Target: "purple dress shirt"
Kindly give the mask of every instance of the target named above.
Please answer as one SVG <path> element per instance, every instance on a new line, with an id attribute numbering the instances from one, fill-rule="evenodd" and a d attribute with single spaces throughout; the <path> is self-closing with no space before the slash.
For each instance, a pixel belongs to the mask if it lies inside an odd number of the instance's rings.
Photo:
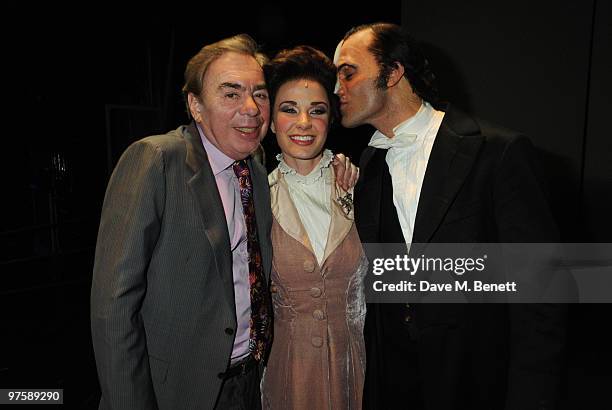
<path id="1" fill-rule="evenodd" d="M 232 354 L 232 363 L 249 353 L 249 346 L 251 307 L 246 227 L 238 180 L 233 170 L 232 165 L 235 161 L 223 153 L 207 139 L 199 125 L 198 130 L 210 164 L 222 202 L 226 219 L 230 241 L 233 269 L 233 278 L 237 324 L 237 329 Z"/>

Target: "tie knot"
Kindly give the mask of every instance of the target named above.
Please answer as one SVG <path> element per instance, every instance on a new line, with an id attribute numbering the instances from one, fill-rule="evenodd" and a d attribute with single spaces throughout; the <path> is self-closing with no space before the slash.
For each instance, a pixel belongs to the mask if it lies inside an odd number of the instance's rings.
<path id="1" fill-rule="evenodd" d="M 370 145 L 376 148 L 384 149 L 397 148 L 405 148 L 409 147 L 414 143 L 417 138 L 417 134 L 401 133 L 391 138 L 384 137 L 371 142 Z"/>
<path id="2" fill-rule="evenodd" d="M 234 162 L 232 166 L 235 173 L 238 177 L 251 175 L 250 174 L 249 169 L 246 160 L 242 159 L 244 160 L 239 160 Z"/>

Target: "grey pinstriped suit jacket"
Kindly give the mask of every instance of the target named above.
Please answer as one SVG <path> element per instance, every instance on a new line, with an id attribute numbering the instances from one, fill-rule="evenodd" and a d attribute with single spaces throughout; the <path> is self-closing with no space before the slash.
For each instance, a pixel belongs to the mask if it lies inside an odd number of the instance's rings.
<path id="1" fill-rule="evenodd" d="M 226 369 L 232 349 L 236 325 L 231 255 L 227 225 L 216 183 L 196 127 L 192 124 L 166 134 L 145 138 L 131 145 L 122 156 L 110 180 L 104 201 L 96 249 L 91 298 L 91 322 L 93 342 L 102 394 L 100 409 L 212 409 L 221 384 L 218 374 Z M 270 229 L 271 225 L 270 199 L 266 173 L 262 166 L 249 158 L 253 182 L 257 223 L 265 274 L 269 278 L 271 259 Z"/>

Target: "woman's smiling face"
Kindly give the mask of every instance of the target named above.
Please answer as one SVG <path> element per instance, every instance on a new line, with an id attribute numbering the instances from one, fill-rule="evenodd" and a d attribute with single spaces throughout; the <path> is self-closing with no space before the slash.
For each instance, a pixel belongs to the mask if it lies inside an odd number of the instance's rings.
<path id="1" fill-rule="evenodd" d="M 315 81 L 307 79 L 299 79 L 286 82 L 279 89 L 275 98 L 273 112 L 272 130 L 276 135 L 277 141 L 283 153 L 284 161 L 301 174 L 308 174 L 318 163 L 321 158 L 329 127 L 330 117 L 330 103 L 325 90 L 322 85 Z"/>

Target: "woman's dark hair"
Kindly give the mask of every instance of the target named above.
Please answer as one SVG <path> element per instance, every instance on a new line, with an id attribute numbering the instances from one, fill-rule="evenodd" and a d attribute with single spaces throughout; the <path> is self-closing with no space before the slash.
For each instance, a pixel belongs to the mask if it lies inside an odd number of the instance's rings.
<path id="1" fill-rule="evenodd" d="M 438 103 L 438 92 L 435 76 L 428 61 L 422 53 L 416 41 L 409 35 L 401 30 L 400 26 L 390 23 L 374 23 L 357 26 L 345 33 L 344 41 L 357 32 L 369 29 L 373 31 L 373 38 L 368 49 L 373 54 L 380 66 L 380 72 L 377 81 L 377 86 L 382 89 L 386 88 L 388 77 L 398 61 L 404 66 L 404 76 L 408 81 L 416 94 L 433 105 Z"/>
<path id="2" fill-rule="evenodd" d="M 320 84 L 326 92 L 330 105 L 330 123 L 335 123 L 339 117 L 338 97 L 334 94 L 334 89 L 336 81 L 336 69 L 332 61 L 322 52 L 310 46 L 302 45 L 280 51 L 274 58 L 263 66 L 267 88 L 272 106 L 270 107 L 274 110 L 274 101 L 280 87 L 287 82 L 300 79 L 304 79 L 314 81 Z"/>

